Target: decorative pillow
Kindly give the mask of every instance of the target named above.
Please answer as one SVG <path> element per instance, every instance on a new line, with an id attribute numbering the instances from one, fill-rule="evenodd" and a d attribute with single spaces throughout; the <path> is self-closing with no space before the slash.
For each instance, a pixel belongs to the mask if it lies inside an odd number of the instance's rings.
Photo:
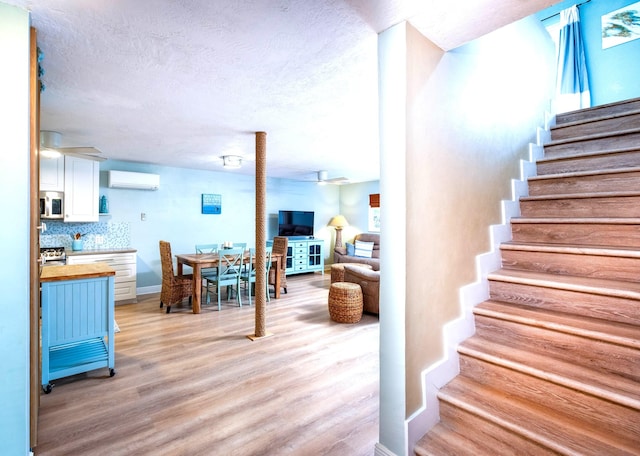
<path id="1" fill-rule="evenodd" d="M 374 245 L 374 242 L 367 242 L 356 240 L 355 243 L 355 256 L 359 257 L 370 258 L 372 257 L 372 253 Z"/>
<path id="2" fill-rule="evenodd" d="M 355 256 L 355 245 L 352 243 L 346 242 L 345 245 L 346 245 L 347 255 L 350 256 Z"/>

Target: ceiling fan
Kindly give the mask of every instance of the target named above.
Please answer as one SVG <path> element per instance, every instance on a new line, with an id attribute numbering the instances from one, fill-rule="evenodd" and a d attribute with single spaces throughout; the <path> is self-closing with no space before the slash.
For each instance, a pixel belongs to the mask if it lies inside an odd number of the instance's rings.
<path id="1" fill-rule="evenodd" d="M 328 184 L 332 184 L 339 185 L 348 183 L 349 179 L 345 177 L 339 177 L 328 179 L 328 173 L 325 169 L 317 172 L 317 183 L 320 185 Z"/>
<path id="2" fill-rule="evenodd" d="M 40 131 L 40 154 L 45 157 L 55 158 L 61 154 L 102 161 L 107 159 L 101 156 L 102 152 L 98 149 L 94 147 L 60 147 L 61 140 L 62 136 L 60 132 L 42 130 L 44 131 Z"/>

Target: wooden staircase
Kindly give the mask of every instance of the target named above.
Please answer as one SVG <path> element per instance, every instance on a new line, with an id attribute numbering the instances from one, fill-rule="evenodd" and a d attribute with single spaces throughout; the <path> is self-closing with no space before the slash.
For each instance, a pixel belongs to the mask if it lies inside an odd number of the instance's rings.
<path id="1" fill-rule="evenodd" d="M 529 179 L 529 196 L 520 200 L 521 217 L 512 219 L 512 241 L 501 245 L 502 268 L 488 276 L 491 298 L 474 308 L 476 334 L 459 346 L 460 374 L 438 392 L 441 421 L 420 440 L 414 450 L 416 455 L 530 455 L 551 454 L 582 455 L 640 455 L 640 98 L 557 116 L 550 142 L 544 145 L 544 159 L 537 161 L 538 176 Z"/>

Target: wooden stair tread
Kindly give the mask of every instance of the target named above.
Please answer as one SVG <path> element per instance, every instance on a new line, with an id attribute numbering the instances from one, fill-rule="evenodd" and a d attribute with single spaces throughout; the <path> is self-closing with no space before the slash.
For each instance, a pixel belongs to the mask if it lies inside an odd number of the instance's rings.
<path id="1" fill-rule="evenodd" d="M 640 109 L 627 110 L 629 111 L 620 112 L 608 113 L 584 119 L 560 123 L 552 126 L 550 128 L 551 131 L 560 130 L 564 128 L 585 125 L 592 123 L 596 123 L 602 121 L 625 117 L 640 114 Z"/>
<path id="2" fill-rule="evenodd" d="M 494 300 L 488 300 L 473 308 L 474 314 L 511 321 L 565 333 L 603 341 L 636 349 L 640 349 L 640 326 L 610 321 L 534 307 L 512 303 L 506 303 Z"/>
<path id="3" fill-rule="evenodd" d="M 638 387 L 638 383 L 628 378 L 608 372 L 602 372 L 596 369 L 554 358 L 547 355 L 505 346 L 478 336 L 474 336 L 461 344 L 458 348 L 458 353 L 529 375 L 609 401 L 636 410 L 640 410 L 640 391 Z"/>
<path id="4" fill-rule="evenodd" d="M 633 98 L 589 107 L 562 113 L 558 113 L 555 117 L 557 125 L 563 125 L 563 124 L 572 121 L 566 119 L 583 116 L 594 116 L 586 118 L 596 118 L 600 116 L 605 115 L 612 110 L 618 112 L 627 112 L 636 108 L 628 108 L 628 106 L 633 106 L 640 102 L 640 97 L 638 98 Z M 606 114 L 598 114 L 603 111 Z M 621 109 L 621 111 L 616 110 Z"/>
<path id="5" fill-rule="evenodd" d="M 593 133 L 564 139 L 552 140 L 548 142 L 544 143 L 544 147 L 550 147 L 558 145 L 562 145 L 585 141 L 597 139 L 601 139 L 611 137 L 622 136 L 626 135 L 640 132 L 640 128 L 632 128 L 630 129 L 622 130 L 618 130 L 614 132 Z"/>
<path id="6" fill-rule="evenodd" d="M 597 192 L 583 193 L 561 194 L 550 194 L 531 196 L 524 196 L 519 199 L 522 201 L 540 201 L 549 200 L 572 199 L 587 199 L 604 198 L 627 197 L 635 197 L 640 196 L 640 191 L 628 191 L 624 192 Z"/>
<path id="7" fill-rule="evenodd" d="M 435 426 L 432 430 L 417 443 L 415 450 L 416 456 L 435 456 L 452 455 L 472 454 L 476 456 L 486 455 L 491 456 L 495 455 L 495 449 L 481 446 L 455 431 L 451 429 L 441 422 Z"/>
<path id="8" fill-rule="evenodd" d="M 573 160 L 579 158 L 586 158 L 619 154 L 638 151 L 640 150 L 640 146 L 632 146 L 634 147 L 616 148 L 586 152 L 577 152 L 565 155 L 553 156 L 546 156 L 537 160 L 537 164 L 542 164 L 560 161 Z"/>
<path id="9" fill-rule="evenodd" d="M 608 296 L 612 296 L 640 300 L 640 283 L 615 280 L 603 279 L 546 273 L 506 269 L 503 268 L 495 272 L 487 275 L 489 280 L 531 285 L 564 290 L 568 290 L 589 293 Z"/>
<path id="10" fill-rule="evenodd" d="M 529 177 L 527 181 L 539 181 L 568 178 L 577 177 L 582 177 L 615 174 L 621 174 L 638 172 L 640 171 L 640 167 L 629 167 L 625 168 L 600 169 L 585 171 L 577 171 L 542 175 Z"/>
<path id="11" fill-rule="evenodd" d="M 561 253 L 570 254 L 580 254 L 604 256 L 610 256 L 630 258 L 640 258 L 640 251 L 635 247 L 588 246 L 584 246 L 572 244 L 556 244 L 510 241 L 501 243 L 500 248 L 504 250 L 518 250 L 536 252 Z"/>
<path id="12" fill-rule="evenodd" d="M 637 449 L 629 447 L 627 442 L 617 441 L 615 437 L 579 422 L 573 422 L 547 408 L 509 396 L 493 388 L 483 385 L 463 376 L 458 376 L 438 393 L 439 399 L 450 403 L 471 413 L 482 417 L 544 446 L 562 454 L 604 454 L 611 455 L 634 451 Z"/>
<path id="13" fill-rule="evenodd" d="M 640 225 L 640 218 L 634 217 L 563 217 L 514 217 L 510 219 L 512 224 L 533 224 L 531 223 L 540 224 L 593 224 L 626 225 Z"/>

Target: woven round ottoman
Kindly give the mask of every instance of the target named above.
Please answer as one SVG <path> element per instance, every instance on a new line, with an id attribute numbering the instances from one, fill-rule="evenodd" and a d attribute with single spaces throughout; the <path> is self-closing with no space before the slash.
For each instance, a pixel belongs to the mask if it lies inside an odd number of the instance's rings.
<path id="1" fill-rule="evenodd" d="M 362 263 L 335 263 L 331 265 L 331 283 L 342 282 L 344 281 L 344 265 L 347 264 L 366 268 L 372 270 L 373 268 L 371 265 Z"/>
<path id="2" fill-rule="evenodd" d="M 363 296 L 361 287 L 359 284 L 344 282 L 337 282 L 330 285 L 328 301 L 328 307 L 331 320 L 340 323 L 356 323 L 360 321 L 363 311 Z"/>

